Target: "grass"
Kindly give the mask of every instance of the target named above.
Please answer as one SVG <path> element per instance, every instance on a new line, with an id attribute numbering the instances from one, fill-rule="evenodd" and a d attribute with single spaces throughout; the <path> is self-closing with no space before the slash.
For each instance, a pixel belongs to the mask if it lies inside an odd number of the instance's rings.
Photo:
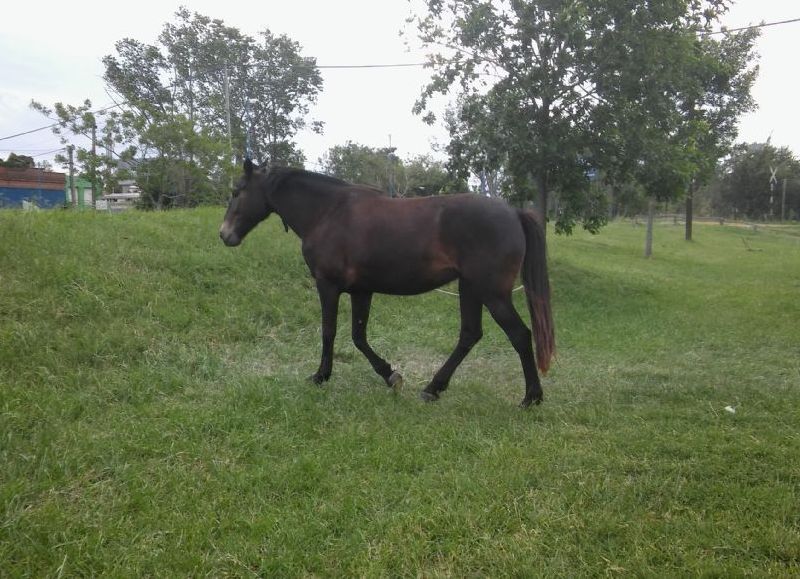
<path id="1" fill-rule="evenodd" d="M 405 389 L 390 393 L 349 341 L 349 304 L 343 298 L 333 380 L 321 390 L 305 380 L 318 365 L 319 306 L 295 239 L 271 219 L 235 250 L 224 248 L 215 235 L 222 210 L 207 209 L 165 213 L 0 213 L 0 576 L 150 575 L 317 576 L 728 576 L 800 575 L 800 228 L 696 227 L 694 243 L 683 242 L 681 227 L 661 223 L 656 230 L 654 259 L 641 259 L 644 231 L 628 223 L 614 223 L 597 236 L 551 237 L 550 255 L 559 356 L 545 383 L 545 404 L 525 412 L 514 407 L 523 395 L 521 372 L 513 349 L 486 315 L 484 339 L 462 365 L 442 401 L 425 405 L 416 396 L 455 343 L 458 325 L 456 299 L 438 292 L 413 298 L 376 297 L 370 328 L 371 344 L 405 374 Z"/>

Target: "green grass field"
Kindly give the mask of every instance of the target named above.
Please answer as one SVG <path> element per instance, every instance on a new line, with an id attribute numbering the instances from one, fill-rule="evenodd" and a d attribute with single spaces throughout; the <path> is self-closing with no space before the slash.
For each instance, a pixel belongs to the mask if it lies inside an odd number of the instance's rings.
<path id="1" fill-rule="evenodd" d="M 319 305 L 295 238 L 270 219 L 236 249 L 225 248 L 216 237 L 222 208 L 155 213 L 0 212 L 0 576 L 501 576 L 797 576 L 800 572 L 800 228 L 697 225 L 694 243 L 684 243 L 680 226 L 658 225 L 652 260 L 642 259 L 644 230 L 629 223 L 613 223 L 598 235 L 550 236 L 550 262 L 559 353 L 545 384 L 545 404 L 523 412 L 515 406 L 524 394 L 520 367 L 512 347 L 486 314 L 485 336 L 460 368 L 441 402 L 425 405 L 417 395 L 455 344 L 458 328 L 457 299 L 439 292 L 411 298 L 375 296 L 370 341 L 406 378 L 401 392 L 390 392 L 349 340 L 349 303 L 343 298 L 333 378 L 323 389 L 306 381 L 319 362 Z M 528 319 L 522 295 L 516 294 L 518 309 Z"/>

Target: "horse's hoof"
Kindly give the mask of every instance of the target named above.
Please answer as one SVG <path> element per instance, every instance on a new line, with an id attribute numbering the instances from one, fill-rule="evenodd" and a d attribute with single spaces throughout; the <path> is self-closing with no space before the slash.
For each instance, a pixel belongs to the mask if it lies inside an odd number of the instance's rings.
<path id="1" fill-rule="evenodd" d="M 388 387 L 398 390 L 402 389 L 403 383 L 403 378 L 401 374 L 395 371 L 389 376 L 386 380 Z"/>
<path id="2" fill-rule="evenodd" d="M 525 397 L 519 405 L 520 408 L 525 409 L 530 408 L 531 404 L 540 405 L 543 400 L 543 396 L 538 396 L 540 397 L 528 399 L 530 398 Z"/>
<path id="3" fill-rule="evenodd" d="M 439 395 L 434 393 L 429 392 L 425 390 L 424 390 L 420 392 L 420 398 L 426 402 L 433 402 L 438 400 L 439 399 Z"/>
<path id="4" fill-rule="evenodd" d="M 322 386 L 323 384 L 326 380 L 323 376 L 318 373 L 314 373 L 307 379 L 317 386 Z"/>

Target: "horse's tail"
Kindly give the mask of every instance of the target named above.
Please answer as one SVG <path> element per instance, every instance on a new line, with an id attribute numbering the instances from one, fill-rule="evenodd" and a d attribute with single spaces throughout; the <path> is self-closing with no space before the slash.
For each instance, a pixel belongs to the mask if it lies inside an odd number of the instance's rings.
<path id="1" fill-rule="evenodd" d="M 531 211 L 519 210 L 518 214 L 526 237 L 526 250 L 521 273 L 527 301 L 532 321 L 538 366 L 542 373 L 546 373 L 550 366 L 551 359 L 555 352 L 555 335 L 550 302 L 550 290 L 547 267 L 546 248 L 544 227 Z"/>

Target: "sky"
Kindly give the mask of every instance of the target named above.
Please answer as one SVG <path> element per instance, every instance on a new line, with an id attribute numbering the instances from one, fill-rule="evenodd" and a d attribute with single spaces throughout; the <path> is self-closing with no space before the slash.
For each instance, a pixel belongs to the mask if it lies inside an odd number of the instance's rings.
<path id="1" fill-rule="evenodd" d="M 301 43 L 303 55 L 316 57 L 320 66 L 419 63 L 425 59 L 412 28 L 405 22 L 414 4 L 406 0 L 264 0 L 257 2 L 238 0 L 166 0 L 121 4 L 90 0 L 74 3 L 39 0 L 33 9 L 23 2 L 7 2 L 0 11 L 0 159 L 12 152 L 34 156 L 37 161 L 53 158 L 52 151 L 62 146 L 49 129 L 10 139 L 4 137 L 42 127 L 53 121 L 29 108 L 32 98 L 50 107 L 56 102 L 78 105 L 88 98 L 96 110 L 112 103 L 102 82 L 103 56 L 115 53 L 114 42 L 126 37 L 153 44 L 162 29 L 181 5 L 201 14 L 218 19 L 253 36 L 265 28 Z M 414 66 L 395 68 L 322 69 L 324 87 L 310 115 L 326 124 L 323 136 L 304 131 L 296 138 L 311 168 L 329 148 L 350 141 L 373 147 L 396 146 L 402 159 L 421 154 L 432 154 L 448 140 L 442 125 L 428 126 L 410 111 L 431 71 Z M 757 47 L 761 72 L 752 91 L 759 108 L 740 119 L 739 142 L 765 142 L 769 137 L 775 146 L 787 146 L 800 157 L 800 118 L 796 103 L 800 79 L 795 72 L 800 46 L 800 22 L 763 28 Z M 800 0 L 738 0 L 722 21 L 729 28 L 800 18 Z"/>

